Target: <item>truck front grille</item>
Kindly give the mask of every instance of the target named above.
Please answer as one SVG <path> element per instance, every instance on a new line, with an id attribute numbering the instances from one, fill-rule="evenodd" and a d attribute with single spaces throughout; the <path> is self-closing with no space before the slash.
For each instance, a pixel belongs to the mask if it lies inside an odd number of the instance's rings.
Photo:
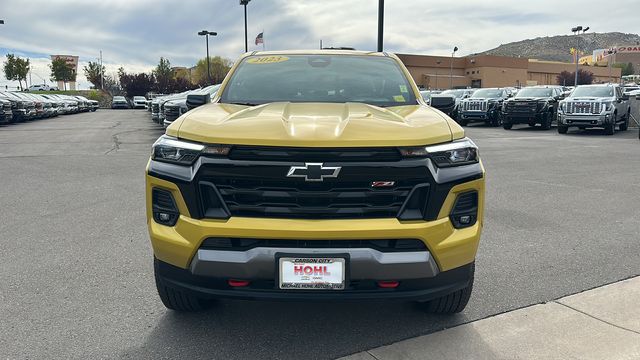
<path id="1" fill-rule="evenodd" d="M 476 101 L 470 100 L 465 102 L 464 103 L 464 111 L 487 111 L 488 102 L 484 101 Z"/>
<path id="2" fill-rule="evenodd" d="M 601 103 L 597 102 L 567 102 L 567 113 L 576 114 L 599 114 L 601 111 Z"/>
<path id="3" fill-rule="evenodd" d="M 506 103 L 506 109 L 507 113 L 512 114 L 510 113 L 517 114 L 534 114 L 537 110 L 537 102 L 512 101 Z"/>
<path id="4" fill-rule="evenodd" d="M 180 115 L 180 110 L 179 106 L 165 106 L 164 109 L 164 114 L 167 120 L 173 120 L 177 119 Z"/>
<path id="5" fill-rule="evenodd" d="M 409 184 L 402 185 L 387 189 L 372 189 L 370 181 L 329 183 L 325 184 L 311 184 L 307 183 L 285 184 L 281 181 L 275 181 L 255 179 L 215 179 L 216 186 L 221 196 L 232 216 L 265 217 L 329 219 L 346 218 L 373 218 L 396 217 L 401 207 L 414 185 Z"/>

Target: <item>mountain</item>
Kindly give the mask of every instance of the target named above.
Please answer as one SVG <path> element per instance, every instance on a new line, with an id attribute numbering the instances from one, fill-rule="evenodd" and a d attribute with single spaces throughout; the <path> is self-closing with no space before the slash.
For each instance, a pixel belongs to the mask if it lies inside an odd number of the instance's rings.
<path id="1" fill-rule="evenodd" d="M 507 56 L 514 57 L 523 57 L 533 59 L 570 62 L 572 58 L 570 50 L 573 46 L 584 52 L 585 55 L 591 54 L 595 49 L 605 49 L 619 45 L 635 45 L 640 44 L 640 36 L 636 34 L 629 34 L 617 32 L 610 32 L 608 33 L 588 33 L 577 35 L 565 35 L 546 37 L 542 37 L 524 40 L 501 45 L 493 49 L 486 51 L 480 54 Z"/>

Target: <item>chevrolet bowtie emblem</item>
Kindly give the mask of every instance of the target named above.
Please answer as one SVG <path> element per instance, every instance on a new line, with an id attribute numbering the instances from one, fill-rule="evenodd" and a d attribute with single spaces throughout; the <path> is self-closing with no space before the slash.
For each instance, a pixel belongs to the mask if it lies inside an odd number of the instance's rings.
<path id="1" fill-rule="evenodd" d="M 287 177 L 294 177 L 303 178 L 307 181 L 317 181 L 321 182 L 326 178 L 336 178 L 341 170 L 341 167 L 324 167 L 322 163 L 305 163 L 305 166 L 292 166 L 289 170 Z"/>

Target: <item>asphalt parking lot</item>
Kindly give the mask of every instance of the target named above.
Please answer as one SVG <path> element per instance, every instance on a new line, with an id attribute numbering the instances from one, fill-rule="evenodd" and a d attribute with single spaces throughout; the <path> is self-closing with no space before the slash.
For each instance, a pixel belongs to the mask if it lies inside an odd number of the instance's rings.
<path id="1" fill-rule="evenodd" d="M 222 301 L 207 313 L 179 314 L 167 311 L 158 299 L 153 281 L 151 248 L 148 240 L 144 208 L 144 170 L 153 141 L 164 131 L 149 120 L 149 114 L 143 110 L 100 111 L 0 127 L 0 213 L 0 272 L 0 358 L 162 358 L 195 357 L 234 359 L 259 358 L 335 358 L 533 304 L 540 303 L 640 274 L 640 145 L 636 129 L 606 137 L 601 130 L 571 131 L 568 136 L 521 126 L 512 131 L 475 125 L 468 128 L 468 134 L 480 146 L 487 173 L 486 223 L 477 260 L 476 280 L 470 304 L 462 314 L 449 317 L 423 314 L 413 303 L 285 303 Z"/>

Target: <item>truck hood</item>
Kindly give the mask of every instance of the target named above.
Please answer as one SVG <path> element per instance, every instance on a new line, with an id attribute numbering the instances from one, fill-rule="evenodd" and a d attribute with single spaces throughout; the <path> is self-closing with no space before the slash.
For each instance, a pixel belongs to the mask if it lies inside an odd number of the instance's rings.
<path id="1" fill-rule="evenodd" d="M 215 103 L 199 107 L 182 116 L 167 129 L 167 134 L 185 139 L 206 143 L 276 146 L 333 147 L 392 146 L 415 146 L 447 142 L 464 136 L 464 130 L 442 113 L 423 105 L 413 105 L 383 108 L 360 103 L 301 103 L 279 102 L 249 107 L 249 106 Z"/>

